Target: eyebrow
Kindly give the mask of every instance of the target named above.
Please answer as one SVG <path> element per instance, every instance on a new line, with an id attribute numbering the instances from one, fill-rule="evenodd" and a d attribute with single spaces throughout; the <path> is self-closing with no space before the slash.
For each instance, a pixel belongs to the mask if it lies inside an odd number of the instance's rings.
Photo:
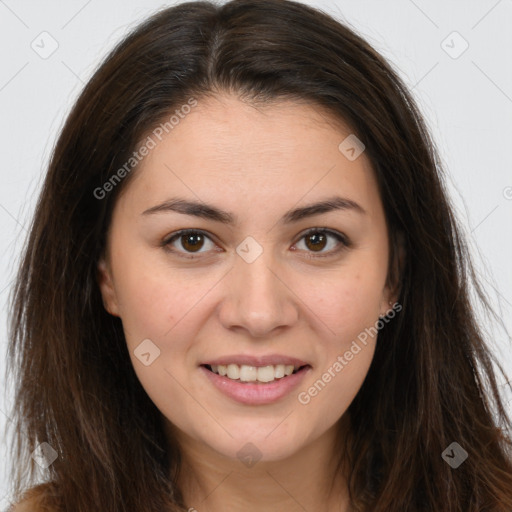
<path id="1" fill-rule="evenodd" d="M 160 204 L 145 210 L 141 215 L 146 215 L 169 212 L 176 212 L 182 214 L 222 223 L 234 225 L 238 223 L 236 215 L 209 204 L 190 200 L 178 197 L 170 199 Z M 279 222 L 283 224 L 295 223 L 309 217 L 333 211 L 353 211 L 364 215 L 368 213 L 357 203 L 351 199 L 335 196 L 306 206 L 293 209 L 285 213 Z"/>

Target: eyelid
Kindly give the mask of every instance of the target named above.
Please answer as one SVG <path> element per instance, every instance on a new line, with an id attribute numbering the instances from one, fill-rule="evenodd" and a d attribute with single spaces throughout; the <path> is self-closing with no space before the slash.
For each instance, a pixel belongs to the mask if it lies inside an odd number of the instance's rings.
<path id="1" fill-rule="evenodd" d="M 344 234 L 332 229 L 321 227 L 308 228 L 308 229 L 300 234 L 298 236 L 297 240 L 294 245 L 310 234 L 314 233 L 318 233 L 332 236 L 341 244 L 341 246 L 326 252 L 315 253 L 314 251 L 305 251 L 304 257 L 308 259 L 313 259 L 333 257 L 339 255 L 343 251 L 353 246 L 352 243 L 348 237 Z"/>
<path id="2" fill-rule="evenodd" d="M 179 251 L 169 247 L 172 242 L 176 239 L 179 239 L 181 236 L 189 234 L 200 234 L 215 243 L 214 237 L 204 230 L 191 228 L 187 228 L 174 232 L 167 236 L 161 241 L 160 245 L 167 251 L 185 258 L 190 259 L 196 259 L 199 257 L 194 254 L 202 255 L 200 254 L 207 254 L 204 252 L 190 253 Z"/>
<path id="3" fill-rule="evenodd" d="M 323 227 L 312 227 L 314 228 L 309 228 L 298 235 L 297 241 L 308 235 L 312 233 L 318 233 L 327 234 L 332 236 L 338 239 L 347 245 L 348 247 L 351 243 L 347 236 L 342 233 L 332 229 Z"/>
<path id="4" fill-rule="evenodd" d="M 335 256 L 345 249 L 352 247 L 352 244 L 346 235 L 337 231 L 323 227 L 312 227 L 300 233 L 293 245 L 296 244 L 309 234 L 318 233 L 333 236 L 342 246 L 324 253 L 316 253 L 313 251 L 305 251 L 306 258 L 315 259 L 325 257 Z M 195 234 L 200 234 L 215 243 L 215 238 L 207 232 L 201 229 L 187 228 L 172 233 L 164 238 L 160 244 L 164 248 L 171 253 L 176 254 L 187 259 L 197 259 L 201 256 L 194 255 L 208 254 L 205 252 L 189 253 L 169 248 L 170 244 L 181 236 L 192 233 Z"/>

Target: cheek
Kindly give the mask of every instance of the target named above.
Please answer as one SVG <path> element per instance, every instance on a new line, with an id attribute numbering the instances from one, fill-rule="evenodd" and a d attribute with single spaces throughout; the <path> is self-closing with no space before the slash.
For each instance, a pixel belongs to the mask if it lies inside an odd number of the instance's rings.
<path id="1" fill-rule="evenodd" d="M 213 289 L 220 276 L 212 273 L 199 273 L 192 277 L 190 272 L 177 271 L 154 261 L 150 257 L 138 258 L 133 253 L 130 258 L 118 259 L 116 267 L 119 285 L 116 291 L 120 300 L 123 328 L 132 364 L 140 382 L 157 407 L 162 411 L 185 410 L 190 405 L 182 386 L 194 369 L 190 359 L 191 350 L 204 322 L 205 306 L 208 302 L 208 291 Z"/>
<path id="2" fill-rule="evenodd" d="M 338 272 L 332 273 L 322 281 L 317 277 L 313 280 L 304 279 L 301 286 L 297 287 L 297 294 L 301 297 L 306 297 L 304 301 L 329 330 L 340 346 L 340 340 L 346 340 L 351 337 L 355 337 L 367 327 L 374 324 L 379 315 L 379 311 L 385 279 L 385 273 L 370 265 L 347 266 Z"/>
<path id="3" fill-rule="evenodd" d="M 321 431 L 337 422 L 346 411 L 357 394 L 367 375 L 374 353 L 374 343 L 363 344 L 357 341 L 356 344 L 349 344 L 346 350 L 330 358 L 327 364 L 316 372 L 314 376 L 299 392 L 297 396 L 301 415 L 305 418 L 316 418 L 317 423 L 316 428 Z M 350 354 L 350 360 L 346 357 Z"/>
<path id="4" fill-rule="evenodd" d="M 197 324 L 194 320 L 194 308 L 200 305 L 201 289 L 192 286 L 190 281 L 171 280 L 156 270 L 152 272 L 147 269 L 139 267 L 136 272 L 127 275 L 120 290 L 122 299 L 122 321 L 127 345 L 134 370 L 142 386 L 158 409 L 167 415 L 172 411 L 179 411 L 179 414 L 188 417 L 188 408 L 194 408 L 183 389 L 190 369 L 187 365 L 187 357 L 190 341 L 196 336 Z"/>
<path id="5" fill-rule="evenodd" d="M 211 286 L 208 279 L 193 278 L 188 274 L 177 271 L 173 271 L 157 262 L 156 264 L 149 258 L 140 258 L 135 257 L 128 259 L 119 259 L 117 267 L 117 279 L 119 284 L 116 291 L 120 304 L 120 312 L 129 345 L 146 338 L 161 340 L 170 336 L 173 331 L 177 330 L 182 320 L 198 306 L 202 297 L 207 289 Z"/>
<path id="6" fill-rule="evenodd" d="M 385 267 L 361 258 L 352 265 L 345 265 L 337 275 L 331 275 L 328 281 L 321 286 L 318 282 L 309 290 L 315 290 L 308 298 L 308 303 L 323 324 L 328 327 L 329 333 L 318 337 L 317 357 L 320 363 L 306 383 L 299 391 L 297 398 L 300 406 L 305 408 L 308 416 L 321 418 L 321 424 L 325 426 L 333 423 L 344 413 L 357 394 L 367 374 L 373 358 L 377 336 L 376 324 L 386 276 Z"/>
<path id="7" fill-rule="evenodd" d="M 307 381 L 297 394 L 297 400 L 306 416 L 320 420 L 317 426 L 320 430 L 336 422 L 345 412 L 357 394 L 366 377 L 373 358 L 377 339 L 376 323 L 378 316 L 382 288 L 385 277 L 377 272 L 347 271 L 339 280 L 331 280 L 330 285 L 322 295 L 310 297 L 311 303 L 324 324 L 329 327 L 330 335 L 319 336 L 317 355 L 320 363 Z"/>

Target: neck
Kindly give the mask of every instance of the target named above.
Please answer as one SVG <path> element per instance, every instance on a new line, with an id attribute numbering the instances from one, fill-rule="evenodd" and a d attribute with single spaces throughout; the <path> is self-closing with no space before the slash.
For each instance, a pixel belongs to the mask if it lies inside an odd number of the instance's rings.
<path id="1" fill-rule="evenodd" d="M 350 512 L 344 458 L 338 447 L 338 439 L 347 429 L 340 424 L 336 424 L 320 437 L 316 439 L 285 459 L 272 461 L 260 460 L 250 467 L 245 466 L 241 461 L 225 457 L 199 441 L 188 436 L 182 432 L 177 433 L 182 459 L 179 484 L 185 502 L 190 512 L 219 512 L 227 510 L 243 510 L 247 512 L 281 512 L 285 510 L 291 512 L 309 510 L 328 512 Z"/>

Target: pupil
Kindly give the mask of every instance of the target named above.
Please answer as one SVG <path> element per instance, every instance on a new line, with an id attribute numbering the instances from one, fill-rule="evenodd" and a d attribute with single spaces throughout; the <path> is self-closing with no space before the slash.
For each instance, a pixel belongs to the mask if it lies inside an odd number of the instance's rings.
<path id="1" fill-rule="evenodd" d="M 314 233 L 316 234 L 312 234 L 307 237 L 307 242 L 308 248 L 315 250 L 315 249 L 320 250 L 324 248 L 325 246 L 325 242 L 326 238 L 324 234 L 318 233 Z M 309 247 L 309 243 L 308 242 L 312 240 L 314 240 L 313 243 L 313 247 Z"/>
<path id="2" fill-rule="evenodd" d="M 198 240 L 194 241 L 194 239 L 200 238 L 203 236 L 199 234 L 186 234 L 188 235 L 183 235 L 183 239 L 184 239 L 183 245 L 187 250 L 191 249 L 192 250 L 196 249 L 201 248 L 201 244 L 202 242 L 201 240 L 197 241 Z"/>

